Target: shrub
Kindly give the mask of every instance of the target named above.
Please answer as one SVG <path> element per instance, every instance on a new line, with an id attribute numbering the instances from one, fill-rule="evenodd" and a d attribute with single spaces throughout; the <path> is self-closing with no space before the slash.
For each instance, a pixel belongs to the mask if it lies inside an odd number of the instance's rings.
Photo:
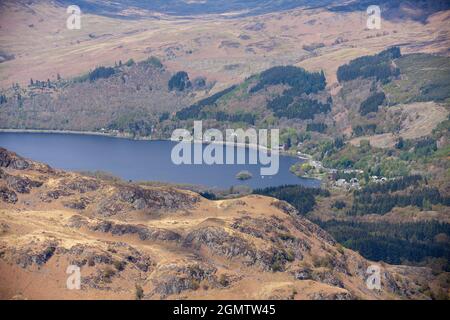
<path id="1" fill-rule="evenodd" d="M 134 60 L 130 58 L 125 64 L 125 66 L 130 67 L 134 65 L 135 63 L 135 61 Z"/>
<path id="2" fill-rule="evenodd" d="M 144 291 L 142 287 L 138 284 L 136 284 L 135 287 L 135 296 L 136 300 L 141 300 L 144 296 Z"/>
<path id="3" fill-rule="evenodd" d="M 283 271 L 283 267 L 280 261 L 276 261 L 274 262 L 273 262 L 271 266 L 271 270 L 274 272 L 279 272 Z"/>
<path id="4" fill-rule="evenodd" d="M 164 67 L 161 61 L 156 57 L 152 56 L 140 63 L 145 64 L 146 64 L 160 69 Z"/>
<path id="5" fill-rule="evenodd" d="M 307 124 L 307 131 L 313 131 L 322 133 L 326 131 L 327 127 L 327 125 L 323 123 L 309 123 L 311 124 Z"/>
<path id="6" fill-rule="evenodd" d="M 295 259 L 295 255 L 294 251 L 290 250 L 289 250 L 287 251 L 286 252 L 286 260 L 290 262 L 293 262 Z"/>
<path id="7" fill-rule="evenodd" d="M 322 257 L 318 256 L 313 256 L 313 264 L 315 267 L 319 267 L 331 269 L 333 268 L 333 258 L 330 256 L 326 256 Z"/>
<path id="8" fill-rule="evenodd" d="M 123 271 L 125 269 L 126 263 L 124 261 L 116 260 L 113 263 L 113 264 L 117 271 Z"/>
<path id="9" fill-rule="evenodd" d="M 336 201 L 332 204 L 332 208 L 335 208 L 339 210 L 344 208 L 346 207 L 346 203 L 342 201 L 338 200 Z"/>
<path id="10" fill-rule="evenodd" d="M 115 69 L 111 67 L 105 67 L 101 66 L 94 69 L 94 70 L 90 72 L 88 76 L 90 81 L 94 81 L 101 78 L 108 78 L 115 74 Z"/>
<path id="11" fill-rule="evenodd" d="M 384 93 L 382 92 L 378 92 L 368 97 L 365 101 L 361 103 L 360 109 L 359 111 L 362 116 L 366 115 L 369 113 L 378 111 L 380 105 L 382 105 L 385 101 L 386 97 Z"/>
<path id="12" fill-rule="evenodd" d="M 209 200 L 217 200 L 217 198 L 216 194 L 213 193 L 208 191 L 204 191 L 206 192 L 201 192 L 200 195 L 205 198 Z"/>
<path id="13" fill-rule="evenodd" d="M 223 274 L 221 274 L 219 278 L 219 282 L 221 286 L 226 287 L 229 285 L 229 279 L 227 275 Z"/>
<path id="14" fill-rule="evenodd" d="M 198 290 L 200 287 L 200 282 L 198 280 L 194 279 L 192 279 L 190 285 L 191 283 L 190 288 L 193 290 Z"/>
<path id="15" fill-rule="evenodd" d="M 173 90 L 182 91 L 191 87 L 191 83 L 188 76 L 187 72 L 183 71 L 180 71 L 173 75 L 169 81 L 168 86 L 170 91 L 175 91 Z"/>
<path id="16" fill-rule="evenodd" d="M 112 277 L 114 276 L 116 272 L 115 271 L 114 269 L 108 266 L 103 269 L 103 280 L 107 282 L 110 282 Z"/>

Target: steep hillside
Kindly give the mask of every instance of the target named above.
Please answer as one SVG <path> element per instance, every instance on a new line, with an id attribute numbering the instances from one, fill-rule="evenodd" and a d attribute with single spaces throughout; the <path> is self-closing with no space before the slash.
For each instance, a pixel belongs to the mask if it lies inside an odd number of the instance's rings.
<path id="1" fill-rule="evenodd" d="M 224 128 L 228 126 L 257 127 L 277 127 L 284 130 L 290 128 L 298 131 L 306 129 L 307 124 L 316 119 L 329 119 L 332 101 L 330 95 L 326 89 L 326 80 L 323 72 L 308 72 L 302 68 L 291 66 L 280 66 L 268 69 L 259 74 L 249 78 L 241 84 L 228 88 L 177 112 L 172 120 L 176 121 L 181 120 L 183 126 L 190 126 L 193 120 L 202 120 L 207 121 L 205 125 L 217 128 Z"/>
<path id="2" fill-rule="evenodd" d="M 93 131 L 140 138 L 169 139 L 174 128 L 191 128 L 194 120 L 204 120 L 204 126 L 222 129 L 229 127 L 275 127 L 281 129 L 281 141 L 292 153 L 298 150 L 322 158 L 326 155 L 320 149 L 337 138 L 347 140 L 358 147 L 360 141 L 369 140 L 372 146 L 382 148 L 392 148 L 399 139 L 417 140 L 431 135 L 433 131 L 448 116 L 449 58 L 430 54 L 402 54 L 400 47 L 392 47 L 373 55 L 360 57 L 338 67 L 335 76 L 339 83 L 330 85 L 330 79 L 323 71 L 313 72 L 294 66 L 277 66 L 251 76 L 239 83 L 218 91 L 219 83 L 201 76 L 196 77 L 186 71 L 170 72 L 156 56 L 137 62 L 131 59 L 124 62 L 117 60 L 113 66 L 98 67 L 79 77 L 66 79 L 59 77 L 55 80 L 30 79 L 30 84 L 23 86 L 16 84 L 6 90 L 0 91 L 0 128 L 87 131 Z"/>
<path id="3" fill-rule="evenodd" d="M 114 132 L 119 135 L 125 135 L 133 137 L 148 137 L 152 136 L 153 127 L 163 118 L 191 103 L 196 95 L 204 95 L 214 85 L 203 78 L 187 79 L 190 85 L 189 90 L 180 90 L 169 87 L 169 82 L 172 76 L 156 58 L 152 57 L 136 64 L 132 59 L 125 62 L 117 61 L 114 66 L 98 67 L 79 77 L 71 79 L 42 80 L 38 79 L 30 79 L 30 84 L 24 88 L 18 85 L 6 91 L 0 103 L 1 114 L 0 127 L 9 128 L 45 129 L 49 130 L 102 131 Z"/>
<path id="4" fill-rule="evenodd" d="M 428 11 L 417 8 L 417 1 L 409 1 L 410 6 L 404 5 L 400 18 L 386 19 L 386 12 L 399 12 L 394 3 L 392 10 L 383 8 L 383 19 L 382 30 L 367 30 L 366 25 L 366 6 L 336 10 L 322 5 L 325 1 L 308 1 L 309 8 L 302 7 L 286 10 L 291 5 L 301 5 L 304 1 L 226 1 L 208 1 L 208 5 L 191 1 L 170 1 L 171 7 L 167 6 L 168 1 L 73 1 L 68 4 L 79 3 L 82 11 L 80 30 L 67 30 L 66 25 L 68 1 L 1 1 L 0 6 L 0 87 L 7 88 L 13 83 L 27 84 L 30 78 L 56 80 L 58 72 L 64 79 L 76 76 L 100 65 L 111 65 L 116 61 L 128 59 L 142 60 L 151 55 L 159 57 L 173 72 L 184 70 L 195 77 L 200 75 L 218 81 L 217 91 L 242 81 L 247 77 L 277 65 L 297 65 L 312 71 L 324 70 L 330 85 L 336 82 L 335 76 L 338 66 L 360 56 L 372 54 L 392 45 L 402 45 L 405 53 L 420 52 L 448 54 L 449 38 L 446 26 L 449 11 L 432 9 Z M 227 13 L 220 15 L 199 14 L 181 17 L 169 14 L 171 9 L 179 13 L 187 7 L 194 9 L 223 11 Z M 250 7 L 256 10 L 245 11 L 243 15 L 230 19 L 228 13 Z M 417 15 L 426 20 L 411 19 L 409 15 Z M 245 16 L 256 12 L 268 12 L 264 14 Z M 384 5 L 394 1 L 383 1 Z M 180 7 L 172 6 L 176 2 Z"/>
<path id="5" fill-rule="evenodd" d="M 156 188 L 95 179 L 73 173 L 62 172 L 1 149 L 0 210 L 0 295 L 1 299 L 18 298 L 80 298 L 94 298 L 153 299 L 168 298 L 197 299 L 202 298 L 239 299 L 428 299 L 427 292 L 439 289 L 430 269 L 402 266 L 393 266 L 381 263 L 382 289 L 373 291 L 365 286 L 366 270 L 371 263 L 354 252 L 338 245 L 330 235 L 298 214 L 295 209 L 284 202 L 257 195 L 227 201 L 209 201 L 191 192 L 164 187 Z M 66 285 L 66 270 L 69 265 L 81 266 L 81 290 L 67 290 Z"/>

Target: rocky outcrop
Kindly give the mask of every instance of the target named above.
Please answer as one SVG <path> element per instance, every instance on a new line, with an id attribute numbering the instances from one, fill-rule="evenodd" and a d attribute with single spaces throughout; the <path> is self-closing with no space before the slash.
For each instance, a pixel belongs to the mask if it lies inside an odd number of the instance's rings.
<path id="1" fill-rule="evenodd" d="M 29 162 L 24 159 L 20 157 L 16 154 L 5 149 L 0 147 L 0 167 L 10 168 L 18 170 L 23 170 L 29 168 L 30 166 Z"/>
<path id="2" fill-rule="evenodd" d="M 311 222 L 305 218 L 300 216 L 296 216 L 298 217 L 293 217 L 289 218 L 289 223 L 293 225 L 297 230 L 304 234 L 308 236 L 314 237 L 334 247 L 337 243 L 331 235 L 317 225 Z"/>
<path id="3" fill-rule="evenodd" d="M 91 222 L 79 215 L 71 217 L 69 222 L 69 226 L 77 228 L 85 227 L 92 231 L 105 233 L 109 233 L 115 236 L 132 235 L 137 235 L 141 241 L 180 241 L 181 235 L 173 231 L 160 228 L 154 228 L 143 225 L 123 224 L 105 220 Z"/>
<path id="4" fill-rule="evenodd" d="M 85 178 L 81 178 L 77 177 L 77 178 L 66 179 L 62 179 L 59 184 L 60 185 L 60 189 L 65 191 L 66 192 L 74 191 L 80 193 L 85 193 L 95 191 L 99 189 L 101 184 L 97 181 L 93 179 Z"/>
<path id="5" fill-rule="evenodd" d="M 91 200 L 87 199 L 89 198 L 82 197 L 80 198 L 75 200 L 62 202 L 64 203 L 62 204 L 67 208 L 78 210 L 82 210 L 86 209 L 87 205 L 91 203 Z"/>
<path id="6" fill-rule="evenodd" d="M 276 200 L 271 203 L 271 205 L 279 209 L 285 213 L 289 215 L 298 215 L 298 211 L 291 205 L 285 201 L 280 200 Z"/>
<path id="7" fill-rule="evenodd" d="M 331 245 L 335 245 L 336 243 L 334 239 L 326 231 L 322 229 L 317 225 L 302 217 L 294 207 L 288 203 L 280 200 L 276 200 L 271 203 L 271 205 L 277 208 L 287 214 L 293 217 L 291 220 L 292 224 L 300 231 L 309 235 L 314 235 L 320 238 L 325 241 Z"/>
<path id="8" fill-rule="evenodd" d="M 43 183 L 39 181 L 35 181 L 30 179 L 26 177 L 16 176 L 8 174 L 1 169 L 0 170 L 0 179 L 4 180 L 7 186 L 19 193 L 29 193 L 31 189 L 37 187 L 41 187 Z"/>
<path id="9" fill-rule="evenodd" d="M 308 297 L 312 300 L 355 300 L 355 297 L 349 292 L 343 291 L 345 292 L 333 293 L 322 292 L 314 293 Z"/>
<path id="10" fill-rule="evenodd" d="M 9 272 L 27 273 L 31 279 L 43 274 L 35 269 L 52 273 L 41 282 L 54 281 L 58 289 L 66 279 L 65 269 L 71 264 L 79 266 L 82 273 L 82 295 L 101 292 L 101 297 L 124 298 L 177 298 L 243 297 L 262 299 L 336 299 L 427 298 L 423 293 L 439 285 L 429 269 L 381 265 L 382 291 L 372 291 L 366 288 L 367 269 L 372 263 L 355 252 L 341 247 L 327 232 L 298 214 L 294 208 L 285 202 L 256 195 L 229 200 L 209 201 L 191 192 L 168 187 L 151 187 L 99 179 L 48 169 L 43 165 L 27 159 L 25 167 L 17 155 L 0 151 L 2 166 L 0 171 L 0 268 Z M 35 291 L 25 292 L 34 297 Z M 68 294 L 66 289 L 60 295 Z"/>
<path id="11" fill-rule="evenodd" d="M 19 248 L 15 248 L 9 252 L 9 260 L 17 264 L 22 268 L 26 268 L 32 265 L 42 266 L 53 256 L 59 244 L 55 241 L 47 240 L 45 241 L 36 243 L 36 242 L 30 243 Z"/>
<path id="12" fill-rule="evenodd" d="M 52 190 L 48 191 L 45 195 L 41 196 L 41 200 L 45 202 L 51 202 L 52 200 L 56 200 L 62 197 L 65 197 L 73 195 L 73 193 L 67 191 L 62 189 L 55 189 L 57 190 Z"/>
<path id="13" fill-rule="evenodd" d="M 54 170 L 47 166 L 30 160 L 26 160 L 15 154 L 0 147 L 0 198 L 3 202 L 12 203 L 17 203 L 21 194 L 29 194 L 36 188 L 40 188 L 39 199 L 45 203 L 60 203 L 62 207 L 80 211 L 89 209 L 97 215 L 103 217 L 108 216 L 123 215 L 132 211 L 140 211 L 150 214 L 162 212 L 172 212 L 192 209 L 200 200 L 200 196 L 193 193 L 168 187 L 148 187 L 111 181 L 107 182 L 90 177 Z"/>
<path id="14" fill-rule="evenodd" d="M 171 188 L 166 188 L 162 189 L 158 188 L 154 188 L 150 189 L 138 186 L 125 186 L 119 185 L 113 195 L 105 199 L 99 204 L 98 211 L 101 215 L 109 216 L 114 215 L 123 210 L 135 210 L 151 212 L 155 212 L 161 210 L 173 211 L 186 209 L 190 209 L 200 200 L 199 196 L 182 192 Z"/>
<path id="15" fill-rule="evenodd" d="M 185 239 L 183 245 L 186 247 L 191 247 L 198 250 L 201 246 L 207 247 L 213 253 L 230 259 L 237 258 L 242 259 L 244 264 L 249 266 L 257 264 L 265 270 L 282 271 L 286 263 L 295 259 L 291 254 L 287 253 L 284 249 L 273 245 L 269 245 L 263 250 L 259 250 L 250 242 L 245 239 L 241 235 L 233 234 L 221 227 L 213 226 L 203 227 L 188 234 Z"/>
<path id="16" fill-rule="evenodd" d="M 100 265 L 108 265 L 113 267 L 119 272 L 123 271 L 127 265 L 131 265 L 144 272 L 148 272 L 153 265 L 152 258 L 145 254 L 143 254 L 132 246 L 121 242 L 110 242 L 105 249 L 99 246 L 80 244 L 75 245 L 68 249 L 58 248 L 55 254 L 64 255 L 69 258 L 69 263 L 81 267 L 94 267 Z"/>
<path id="17" fill-rule="evenodd" d="M 257 259 L 256 249 L 252 245 L 252 244 L 240 237 L 234 236 L 228 233 L 224 228 L 213 226 L 202 228 L 192 231 L 187 235 L 183 244 L 186 247 L 191 247 L 198 249 L 203 245 L 210 249 L 213 253 L 224 256 L 230 259 L 236 257 L 244 258 L 248 264 L 254 264 Z"/>
<path id="18" fill-rule="evenodd" d="M 181 236 L 177 233 L 172 231 L 159 228 L 154 228 L 141 225 L 123 224 L 119 224 L 107 221 L 103 221 L 96 224 L 88 226 L 91 231 L 98 231 L 108 233 L 119 236 L 135 234 L 139 236 L 140 240 L 163 241 L 177 241 L 181 239 Z"/>
<path id="19" fill-rule="evenodd" d="M 217 270 L 216 268 L 205 263 L 191 262 L 183 261 L 175 264 L 162 265 L 156 269 L 151 278 L 154 288 L 150 295 L 159 295 L 163 298 L 169 295 L 175 294 L 179 294 L 184 291 L 189 290 L 195 290 L 199 289 L 201 282 L 205 281 L 209 283 L 216 283 L 217 281 L 215 274 Z"/>
<path id="20" fill-rule="evenodd" d="M 113 262 L 113 257 L 111 253 L 107 252 L 96 247 L 78 244 L 67 250 L 65 249 L 58 250 L 58 254 L 63 254 L 69 257 L 69 264 L 80 266 L 78 267 L 87 266 L 85 265 L 92 267 L 99 264 L 104 264 L 111 265 Z"/>
<path id="21" fill-rule="evenodd" d="M 17 202 L 18 200 L 17 194 L 13 191 L 9 189 L 6 187 L 0 187 L 0 196 L 1 200 L 7 203 L 13 204 Z"/>

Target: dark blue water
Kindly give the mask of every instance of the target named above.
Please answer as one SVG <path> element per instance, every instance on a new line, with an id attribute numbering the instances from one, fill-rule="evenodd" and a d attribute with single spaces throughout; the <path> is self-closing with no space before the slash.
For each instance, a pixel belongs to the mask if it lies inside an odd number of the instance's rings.
<path id="1" fill-rule="evenodd" d="M 317 180 L 299 178 L 292 174 L 288 169 L 299 160 L 297 158 L 285 156 L 280 156 L 280 165 L 278 174 L 264 177 L 260 176 L 260 165 L 205 165 L 174 165 L 171 160 L 171 151 L 176 142 L 166 141 L 139 141 L 101 136 L 45 133 L 0 133 L 0 146 L 15 152 L 27 158 L 46 163 L 55 168 L 73 171 L 104 171 L 127 180 L 140 181 L 160 181 L 164 182 L 192 184 L 218 188 L 222 189 L 238 185 L 245 185 L 255 188 L 288 184 L 301 184 L 307 186 L 314 187 L 320 184 Z M 245 181 L 236 180 L 236 174 L 245 169 L 253 174 L 253 178 Z M 230 147 L 223 147 L 225 153 Z M 246 150 L 247 154 L 254 151 Z"/>

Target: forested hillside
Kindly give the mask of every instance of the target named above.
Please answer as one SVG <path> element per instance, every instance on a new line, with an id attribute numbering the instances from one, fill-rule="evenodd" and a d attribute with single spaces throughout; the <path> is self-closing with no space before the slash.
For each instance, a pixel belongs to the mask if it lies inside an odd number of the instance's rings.
<path id="1" fill-rule="evenodd" d="M 0 128 L 86 131 L 107 132 L 117 135 L 125 135 L 133 137 L 152 137 L 156 125 L 169 114 L 178 110 L 192 101 L 195 93 L 204 94 L 208 89 L 206 79 L 193 79 L 194 85 L 186 85 L 175 90 L 170 85 L 175 79 L 164 67 L 158 59 L 153 57 L 137 63 L 131 59 L 125 62 L 119 61 L 113 66 L 100 66 L 81 76 L 71 79 L 65 79 L 58 75 L 58 79 L 53 81 L 49 80 L 30 79 L 29 86 L 22 86 L 15 84 L 4 92 L 0 101 Z"/>

